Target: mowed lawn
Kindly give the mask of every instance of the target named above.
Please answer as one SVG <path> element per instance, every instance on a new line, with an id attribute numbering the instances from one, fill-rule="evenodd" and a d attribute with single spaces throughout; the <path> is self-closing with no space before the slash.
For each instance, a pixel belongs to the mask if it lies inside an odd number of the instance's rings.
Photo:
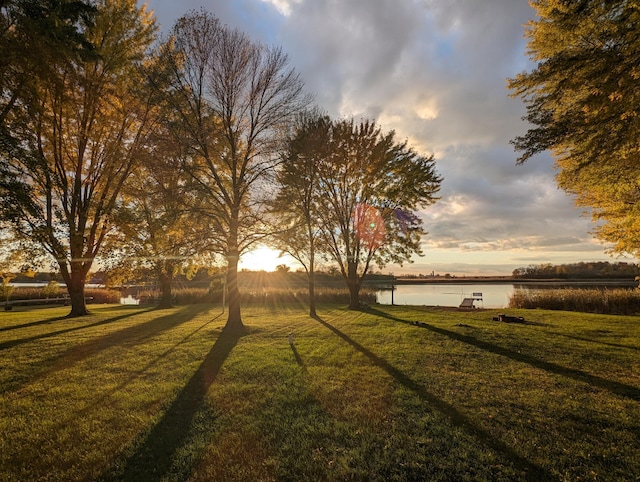
<path id="1" fill-rule="evenodd" d="M 637 480 L 640 475 L 640 317 L 611 316 L 535 310 L 507 310 L 507 314 L 526 317 L 527 324 L 491 321 L 501 310 L 456 311 L 447 309 L 375 306 L 367 312 L 353 312 L 337 306 L 320 306 L 318 319 L 311 319 L 301 306 L 246 306 L 242 314 L 249 333 L 240 337 L 222 331 L 226 317 L 216 305 L 195 305 L 160 311 L 126 306 L 91 306 L 93 315 L 79 319 L 65 319 L 68 307 L 0 312 L 0 481 L 71 480 L 317 481 L 324 480 Z"/>

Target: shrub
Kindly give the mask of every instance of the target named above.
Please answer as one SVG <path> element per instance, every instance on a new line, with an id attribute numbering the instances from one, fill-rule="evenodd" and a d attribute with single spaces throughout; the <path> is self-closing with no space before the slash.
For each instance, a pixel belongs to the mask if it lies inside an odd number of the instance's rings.
<path id="1" fill-rule="evenodd" d="M 52 280 L 48 282 L 48 284 L 42 288 L 42 298 L 53 298 L 57 297 L 61 295 L 60 290 L 60 286 L 57 282 Z"/>
<path id="2" fill-rule="evenodd" d="M 120 302 L 120 292 L 117 290 L 108 289 L 104 288 L 89 288 L 85 290 L 85 297 L 90 298 L 89 303 L 111 304 L 116 304 Z"/>

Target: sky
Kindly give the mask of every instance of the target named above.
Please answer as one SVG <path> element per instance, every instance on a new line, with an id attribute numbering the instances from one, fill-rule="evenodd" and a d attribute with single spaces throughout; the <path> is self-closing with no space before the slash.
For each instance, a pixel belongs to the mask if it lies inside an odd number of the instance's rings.
<path id="1" fill-rule="evenodd" d="M 315 100 L 315 104 L 334 118 L 351 117 L 373 119 L 386 131 L 395 130 L 398 141 L 407 140 L 414 149 L 425 155 L 434 154 L 437 172 L 444 178 L 437 203 L 420 212 L 428 233 L 422 240 L 423 255 L 404 265 L 388 265 L 379 271 L 394 274 L 508 275 L 517 267 L 546 263 L 559 264 L 586 261 L 636 262 L 632 259 L 612 257 L 605 253 L 607 246 L 593 238 L 591 217 L 573 205 L 573 199 L 556 187 L 553 160 L 549 154 L 541 154 L 522 165 L 515 165 L 518 155 L 508 141 L 527 131 L 522 100 L 510 97 L 505 80 L 533 67 L 526 54 L 525 24 L 535 13 L 525 0 L 181 0 L 147 0 L 148 9 L 154 10 L 162 31 L 167 32 L 179 17 L 190 10 L 204 8 L 227 25 L 242 31 L 258 42 L 282 48 Z M 242 266 L 272 269 L 284 260 L 271 259 L 272 266 L 258 264 L 270 257 L 264 249 L 257 255 L 246 257 Z"/>

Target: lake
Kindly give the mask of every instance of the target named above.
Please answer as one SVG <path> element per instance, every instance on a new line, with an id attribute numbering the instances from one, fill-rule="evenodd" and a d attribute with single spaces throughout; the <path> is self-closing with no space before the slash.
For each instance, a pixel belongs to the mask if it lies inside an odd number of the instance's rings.
<path id="1" fill-rule="evenodd" d="M 524 283 L 441 283 L 406 284 L 396 285 L 393 294 L 394 304 L 399 305 L 455 306 L 459 306 L 464 298 L 472 298 L 474 293 L 481 293 L 482 300 L 475 301 L 475 307 L 482 308 L 508 308 L 509 298 L 515 289 L 543 289 L 572 287 L 573 288 L 632 288 L 638 285 L 634 282 L 616 283 L 596 283 L 592 282 Z M 391 304 L 391 290 L 378 290 L 376 293 L 378 304 Z"/>
<path id="2" fill-rule="evenodd" d="M 496 308 L 508 307 L 509 298 L 515 288 L 513 284 L 504 283 L 488 284 L 490 283 L 473 284 L 451 283 L 426 283 L 414 285 L 406 284 L 396 285 L 393 294 L 393 300 L 396 305 L 460 306 L 464 298 L 471 298 L 474 293 L 482 293 L 482 299 L 475 302 L 475 307 Z M 376 292 L 377 300 L 379 304 L 391 304 L 391 290 L 381 290 Z"/>

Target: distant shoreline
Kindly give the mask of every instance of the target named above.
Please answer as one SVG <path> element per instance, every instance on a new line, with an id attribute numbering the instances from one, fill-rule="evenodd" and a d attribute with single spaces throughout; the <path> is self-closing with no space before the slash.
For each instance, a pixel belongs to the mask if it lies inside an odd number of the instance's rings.
<path id="1" fill-rule="evenodd" d="M 516 284 L 532 284 L 559 285 L 566 284 L 577 285 L 581 284 L 588 285 L 608 285 L 631 286 L 637 286 L 638 282 L 632 279 L 623 279 L 617 278 L 611 279 L 599 278 L 587 279 L 581 278 L 575 279 L 559 279 L 561 278 L 547 279 L 515 278 L 512 276 L 479 276 L 475 277 L 469 276 L 464 277 L 448 277 L 410 278 L 397 277 L 394 284 L 411 284 L 415 285 L 422 284 L 432 284 L 436 283 L 441 284 L 447 283 L 454 284 L 470 284 L 493 283 Z"/>

